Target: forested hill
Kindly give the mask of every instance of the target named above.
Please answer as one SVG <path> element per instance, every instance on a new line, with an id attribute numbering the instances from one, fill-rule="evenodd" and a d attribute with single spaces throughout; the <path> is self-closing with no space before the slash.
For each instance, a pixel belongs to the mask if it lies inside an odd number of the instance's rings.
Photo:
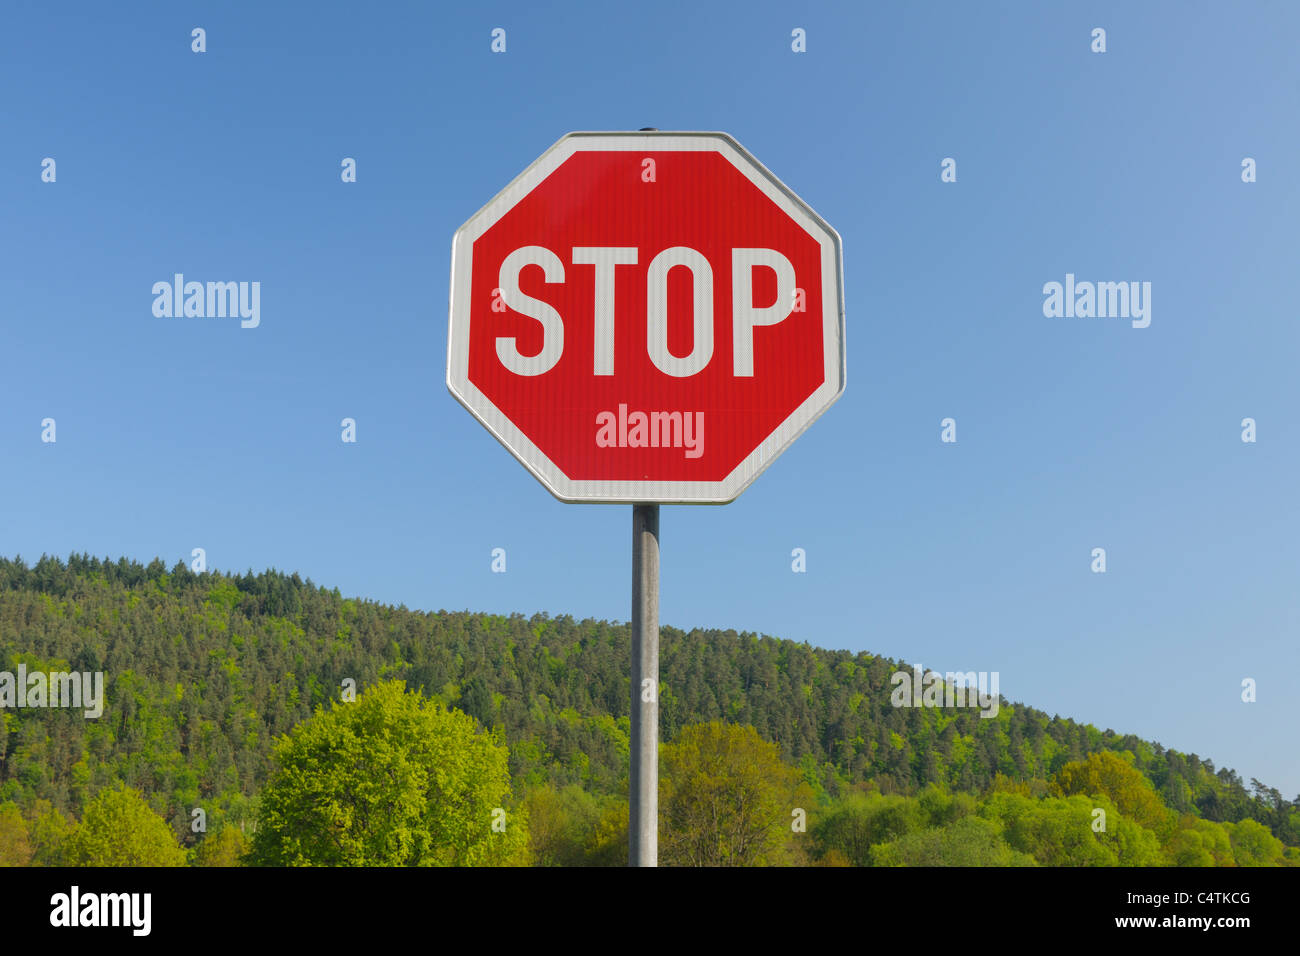
<path id="1" fill-rule="evenodd" d="M 86 720 L 81 711 L 29 708 L 0 710 L 0 802 L 46 800 L 76 816 L 93 794 L 119 780 L 144 792 L 181 835 L 199 803 L 239 818 L 268 778 L 271 743 L 327 701 L 337 700 L 346 678 L 360 690 L 394 677 L 497 728 L 510 751 L 511 775 L 517 786 L 576 784 L 592 794 L 619 793 L 627 784 L 630 637 L 628 625 L 560 617 L 447 612 L 423 613 L 345 597 L 289 574 L 193 574 L 185 564 L 113 562 L 74 554 L 70 559 L 0 560 L 0 671 L 103 671 L 106 701 L 102 718 Z M 1300 843 L 1300 811 L 1276 791 L 1198 757 L 1004 701 L 995 718 L 981 718 L 977 708 L 892 707 L 890 675 L 907 665 L 870 654 L 832 651 L 751 633 L 664 628 L 661 633 L 661 737 L 671 741 L 682 727 L 717 719 L 751 725 L 797 766 L 822 797 L 836 797 L 865 780 L 884 793 L 914 794 L 933 782 L 957 791 L 984 792 L 999 775 L 1016 780 L 1049 780 L 1063 765 L 1099 751 L 1129 752 L 1168 808 L 1214 821 L 1258 820 L 1289 846 Z"/>

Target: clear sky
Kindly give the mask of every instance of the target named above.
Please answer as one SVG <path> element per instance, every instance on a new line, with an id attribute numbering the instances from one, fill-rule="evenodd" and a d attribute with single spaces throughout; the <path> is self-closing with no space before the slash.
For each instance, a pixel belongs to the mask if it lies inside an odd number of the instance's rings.
<path id="1" fill-rule="evenodd" d="M 628 619 L 631 507 L 559 504 L 447 393 L 445 374 L 450 243 L 457 227 L 569 130 L 698 129 L 728 131 L 841 233 L 845 257 L 848 386 L 842 398 L 732 505 L 662 509 L 662 622 L 679 627 L 735 628 L 904 659 L 939 670 L 999 671 L 1005 697 L 1213 759 L 1293 795 L 1300 791 L 1294 680 L 1300 669 L 1300 388 L 1297 384 L 1299 9 L 1294 3 L 1089 3 L 277 4 L 270 3 L 10 4 L 0 36 L 0 382 L 0 551 L 28 559 L 77 551 L 175 563 L 203 546 L 212 568 L 295 570 L 341 592 L 414 607 Z M 154 317 L 152 286 L 180 271 L 191 279 L 260 281 L 260 321 Z M 1042 287 L 1071 273 L 1081 280 L 1151 282 L 1149 328 L 1115 318 L 1046 318 Z M 357 183 L 341 182 L 342 158 L 356 158 Z M 957 443 L 939 441 L 943 418 L 956 419 Z M 342 418 L 357 420 L 357 443 L 341 442 Z M 943 158 L 956 159 L 957 182 L 940 182 Z M 490 571 L 495 547 L 507 549 L 507 573 Z M 192 28 L 206 29 L 206 53 L 191 52 Z M 791 572 L 794 547 L 806 549 L 807 573 Z M 1106 53 L 1091 52 L 1093 28 L 1106 29 Z M 56 419 L 56 443 L 42 443 L 42 419 Z M 792 29 L 806 30 L 806 53 L 791 51 Z M 1091 572 L 1096 547 L 1106 548 L 1107 573 Z M 489 49 L 495 27 L 506 30 L 506 53 Z M 1257 681 L 1257 702 L 1241 701 L 1243 679 Z M 56 182 L 41 182 L 43 158 L 56 160 Z M 1257 182 L 1242 182 L 1243 158 L 1256 160 Z M 1241 441 L 1245 417 L 1257 421 L 1257 442 Z"/>

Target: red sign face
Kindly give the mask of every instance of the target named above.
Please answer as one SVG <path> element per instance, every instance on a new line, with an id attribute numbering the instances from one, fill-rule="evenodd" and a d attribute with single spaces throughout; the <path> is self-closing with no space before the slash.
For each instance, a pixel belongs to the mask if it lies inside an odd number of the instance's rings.
<path id="1" fill-rule="evenodd" d="M 734 499 L 844 388 L 843 319 L 840 246 L 836 233 L 732 140 L 720 133 L 647 133 L 569 134 L 457 231 L 453 246 L 448 388 L 555 495 L 565 501 L 722 503 Z"/>

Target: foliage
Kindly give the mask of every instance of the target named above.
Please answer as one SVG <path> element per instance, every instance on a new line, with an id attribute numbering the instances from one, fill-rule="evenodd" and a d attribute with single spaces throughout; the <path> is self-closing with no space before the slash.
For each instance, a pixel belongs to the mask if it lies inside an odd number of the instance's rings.
<path id="1" fill-rule="evenodd" d="M 810 806 L 814 795 L 797 770 L 781 761 L 779 748 L 761 738 L 754 729 L 716 721 L 684 728 L 673 743 L 662 746 L 659 797 L 659 860 L 664 865 L 697 866 L 751 866 L 789 861 L 793 814 Z"/>
<path id="2" fill-rule="evenodd" d="M 435 866 L 527 862 L 527 815 L 505 810 L 511 801 L 506 749 L 477 729 L 474 718 L 407 692 L 400 681 L 387 681 L 370 688 L 351 702 L 334 704 L 298 726 L 275 746 L 278 769 L 264 790 L 249 860 L 261 865 Z M 495 821 L 505 821 L 502 831 L 494 831 Z"/>
<path id="3" fill-rule="evenodd" d="M 1235 824 L 1227 824 L 1234 861 L 1238 867 L 1276 866 L 1280 863 L 1285 847 L 1265 827 L 1253 820 L 1244 820 Z"/>
<path id="4" fill-rule="evenodd" d="M 193 865 L 204 867 L 234 867 L 242 865 L 242 859 L 250 850 L 250 839 L 236 826 L 226 826 L 214 833 L 210 833 L 195 847 Z"/>
<path id="5" fill-rule="evenodd" d="M 1125 814 L 1141 825 L 1157 830 L 1164 830 L 1172 824 L 1171 816 L 1150 784 L 1135 767 L 1116 754 L 1110 753 L 1097 753 L 1089 756 L 1086 761 L 1069 763 L 1062 767 L 1056 776 L 1056 791 L 1064 795 L 1076 794 L 1105 795 Z"/>
<path id="6" fill-rule="evenodd" d="M 64 848 L 75 824 L 47 800 L 37 799 L 28 818 L 28 839 L 32 849 L 31 864 L 37 866 L 65 866 Z"/>
<path id="7" fill-rule="evenodd" d="M 68 835 L 64 850 L 64 862 L 71 866 L 151 866 L 168 867 L 185 865 L 185 854 L 165 820 L 152 810 L 140 792 L 127 786 L 103 790 L 90 802 L 80 822 Z"/>
<path id="8" fill-rule="evenodd" d="M 1079 795 L 1069 797 L 1032 799 L 1016 793 L 992 793 L 980 806 L 980 815 L 999 822 L 1008 846 L 1032 857 L 1041 866 L 1134 866 L 1157 865 L 1161 862 L 1159 842 L 1155 834 L 1125 816 L 1105 797 L 1097 799 Z"/>
<path id="9" fill-rule="evenodd" d="M 837 850 L 852 866 L 871 866 L 871 846 L 893 841 L 926 826 L 927 817 L 918 800 L 896 795 L 882 795 L 878 793 L 850 793 L 819 815 L 811 829 L 814 844 L 820 857 Z"/>
<path id="10" fill-rule="evenodd" d="M 31 862 L 33 851 L 30 843 L 26 824 L 17 805 L 12 802 L 0 804 L 0 866 L 26 866 Z"/>
<path id="11" fill-rule="evenodd" d="M 994 823 L 981 817 L 966 817 L 946 826 L 910 833 L 896 840 L 871 848 L 872 864 L 878 866 L 1034 866 L 1033 858 L 1008 846 Z"/>
<path id="12" fill-rule="evenodd" d="M 586 844 L 586 865 L 606 867 L 627 867 L 629 855 L 629 822 L 630 814 L 628 801 L 624 798 L 611 797 L 605 801 L 595 827 Z"/>
<path id="13" fill-rule="evenodd" d="M 579 866 L 588 862 L 587 838 L 596 828 L 601 817 L 601 809 L 597 798 L 571 783 L 558 792 L 547 783 L 528 791 L 522 802 L 527 815 L 532 859 L 535 866 Z"/>
<path id="14" fill-rule="evenodd" d="M 558 617 L 415 611 L 354 599 L 275 570 L 237 575 L 75 555 L 68 559 L 0 560 L 0 670 L 32 667 L 104 672 L 106 705 L 98 720 L 61 707 L 0 710 L 0 804 L 14 803 L 22 815 L 31 865 L 63 865 L 75 828 L 101 793 L 123 786 L 142 792 L 195 862 L 230 859 L 236 832 L 253 833 L 257 801 L 278 772 L 275 743 L 340 700 L 340 683 L 350 677 L 364 695 L 384 681 L 398 680 L 447 715 L 455 708 L 492 731 L 506 767 L 487 760 L 480 768 L 501 790 L 508 823 L 493 859 L 522 861 L 526 841 L 540 864 L 623 865 L 626 861 L 630 635 L 626 624 Z M 977 823 L 950 829 L 975 816 L 995 827 L 1008 850 L 1063 865 L 1167 863 L 1185 865 L 1300 864 L 1300 802 L 1197 756 L 1004 701 L 996 717 L 983 719 L 974 708 L 890 707 L 890 674 L 907 665 L 871 654 L 831 651 L 745 632 L 661 630 L 661 734 L 670 742 L 692 727 L 719 722 L 752 728 L 807 785 L 808 834 L 790 833 L 789 804 L 782 809 L 783 843 L 769 861 L 870 865 L 875 847 L 891 844 L 890 861 L 916 860 L 963 833 L 990 855 L 1001 852 Z M 393 854 L 418 842 L 406 817 L 395 828 Z M 17 827 L 10 811 L 2 817 L 11 857 L 22 857 Z M 1094 832 L 1079 803 L 1106 810 L 1106 830 Z M 212 833 L 190 832 L 191 811 L 202 805 Z M 995 794 L 1017 794 L 1023 802 L 992 801 Z M 521 807 L 510 805 L 511 787 L 524 795 Z M 665 829 L 660 849 L 678 839 Z"/>

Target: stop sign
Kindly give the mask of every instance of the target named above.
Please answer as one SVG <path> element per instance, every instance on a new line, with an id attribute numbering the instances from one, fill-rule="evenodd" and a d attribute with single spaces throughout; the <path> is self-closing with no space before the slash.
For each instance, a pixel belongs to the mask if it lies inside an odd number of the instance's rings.
<path id="1" fill-rule="evenodd" d="M 453 240 L 447 382 L 449 389 L 556 497 L 569 502 L 724 503 L 732 500 L 840 395 L 845 379 L 842 267 L 839 234 L 727 134 L 696 132 L 571 133 L 561 139 L 459 229 Z"/>

